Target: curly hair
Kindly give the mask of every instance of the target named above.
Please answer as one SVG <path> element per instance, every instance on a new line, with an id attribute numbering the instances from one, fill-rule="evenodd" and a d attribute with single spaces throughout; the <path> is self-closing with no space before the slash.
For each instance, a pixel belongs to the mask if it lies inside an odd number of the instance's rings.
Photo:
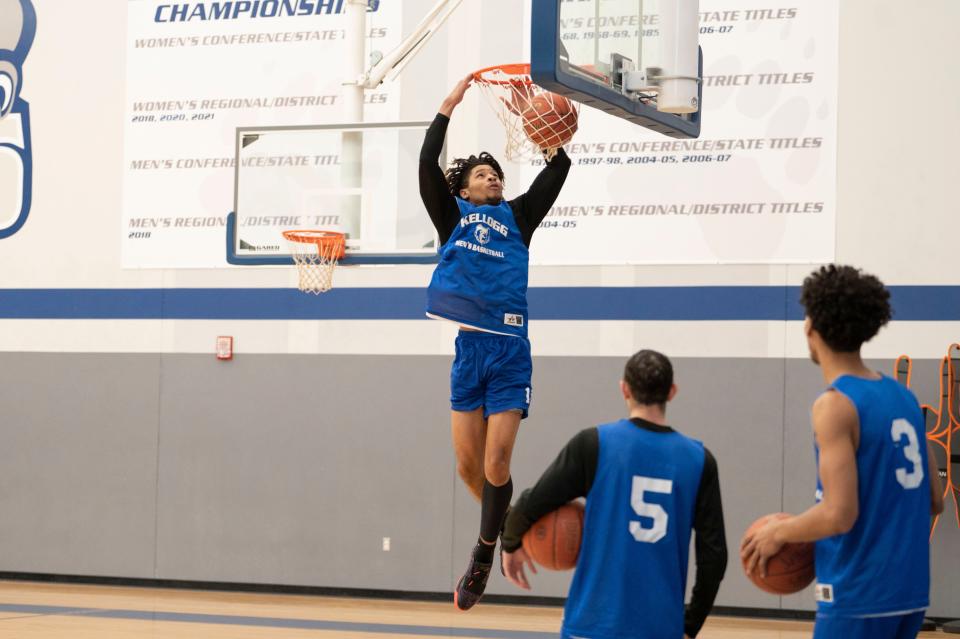
<path id="1" fill-rule="evenodd" d="M 629 388 L 634 400 L 640 404 L 649 405 L 664 405 L 667 401 L 673 381 L 673 370 L 671 362 L 664 354 L 651 350 L 641 350 L 630 357 L 625 366 L 623 377 Z"/>
<path id="2" fill-rule="evenodd" d="M 870 340 L 893 317 L 889 300 L 890 294 L 879 279 L 851 266 L 830 265 L 822 267 L 808 276 L 803 283 L 800 301 L 811 321 L 812 328 L 818 332 L 829 347 L 836 352 L 857 352 L 863 343 Z"/>
<path id="3" fill-rule="evenodd" d="M 498 175 L 502 183 L 504 179 L 504 174 L 502 168 L 489 152 L 483 151 L 478 156 L 472 155 L 467 158 L 457 158 L 452 161 L 450 166 L 445 173 L 445 177 L 447 182 L 450 193 L 455 196 L 459 195 L 460 190 L 467 187 L 469 176 L 474 167 L 482 165 L 486 165 L 491 166 Z"/>

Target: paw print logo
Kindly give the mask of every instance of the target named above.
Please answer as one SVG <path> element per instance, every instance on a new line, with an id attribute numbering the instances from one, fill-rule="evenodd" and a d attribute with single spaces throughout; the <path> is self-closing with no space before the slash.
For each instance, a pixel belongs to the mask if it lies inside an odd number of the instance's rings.
<path id="1" fill-rule="evenodd" d="M 486 245 L 490 239 L 490 229 L 486 226 L 482 224 L 478 224 L 474 231 L 474 236 L 477 242 L 482 245 Z"/>
<path id="2" fill-rule="evenodd" d="M 0 238 L 11 236 L 24 225 L 30 210 L 32 186 L 32 148 L 30 130 L 29 105 L 19 94 L 22 83 L 22 68 L 36 33 L 36 13 L 31 0 L 0 0 L 0 111 Z"/>

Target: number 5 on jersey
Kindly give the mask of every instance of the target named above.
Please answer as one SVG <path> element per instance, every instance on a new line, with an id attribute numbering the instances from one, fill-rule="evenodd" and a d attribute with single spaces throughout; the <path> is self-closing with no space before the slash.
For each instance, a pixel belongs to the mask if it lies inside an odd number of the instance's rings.
<path id="1" fill-rule="evenodd" d="M 632 476 L 631 505 L 636 514 L 653 520 L 653 527 L 643 527 L 640 521 L 629 521 L 629 531 L 637 542 L 655 543 L 666 535 L 668 524 L 668 514 L 661 505 L 644 501 L 645 493 L 672 494 L 672 480 L 659 479 L 641 476 Z"/>

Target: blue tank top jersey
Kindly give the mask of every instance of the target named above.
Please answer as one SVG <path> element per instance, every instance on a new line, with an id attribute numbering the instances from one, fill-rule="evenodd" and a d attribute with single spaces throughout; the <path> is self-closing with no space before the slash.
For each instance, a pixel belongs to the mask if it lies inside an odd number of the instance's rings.
<path id="1" fill-rule="evenodd" d="M 440 249 L 440 261 L 435 269 L 427 294 L 427 314 L 490 332 L 526 337 L 527 333 L 527 294 L 529 253 L 509 204 L 504 200 L 497 205 L 474 205 L 460 198 L 456 198 L 461 214 L 460 221 L 448 240 Z"/>
<path id="2" fill-rule="evenodd" d="M 586 637 L 593 639 L 680 639 L 684 633 L 684 601 L 691 532 L 705 456 L 703 444 L 676 432 L 654 432 L 623 420 L 599 427 L 599 451 L 597 469 L 586 503 L 584 533 L 576 569 L 566 602 L 562 633 L 563 638 Z"/>
<path id="3" fill-rule="evenodd" d="M 924 420 L 918 403 L 911 391 L 887 376 L 874 380 L 842 375 L 829 387 L 845 395 L 855 405 L 859 418 L 859 446 L 856 453 L 859 513 L 853 528 L 849 532 L 817 541 L 815 554 L 818 612 L 821 616 L 870 616 L 919 610 L 928 606 L 929 579 L 929 521 L 931 505 Z M 817 500 L 823 497 L 818 475 Z M 815 450 L 819 467 L 819 448 Z"/>

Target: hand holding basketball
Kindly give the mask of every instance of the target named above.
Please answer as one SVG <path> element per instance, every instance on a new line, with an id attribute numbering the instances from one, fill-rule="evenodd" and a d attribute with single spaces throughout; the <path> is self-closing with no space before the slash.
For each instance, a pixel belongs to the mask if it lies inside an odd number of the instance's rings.
<path id="1" fill-rule="evenodd" d="M 533 561 L 522 546 L 513 553 L 503 552 L 502 558 L 504 574 L 510 582 L 520 588 L 527 590 L 532 590 L 525 572 L 525 567 L 529 567 L 532 573 L 536 574 L 537 570 Z"/>
<path id="2" fill-rule="evenodd" d="M 531 84 L 530 85 L 518 82 L 510 83 L 510 100 L 501 99 L 507 109 L 515 116 L 521 117 L 523 113 L 532 107 L 532 101 L 536 96 L 536 92 Z"/>
<path id="3" fill-rule="evenodd" d="M 744 572 L 753 583 L 764 591 L 774 594 L 792 594 L 805 588 L 814 578 L 814 551 L 812 543 L 785 543 L 777 538 L 778 527 L 793 516 L 784 513 L 776 513 L 759 518 L 747 530 L 741 543 L 741 559 Z"/>
<path id="4" fill-rule="evenodd" d="M 570 570 L 576 566 L 583 532 L 584 506 L 579 502 L 574 501 L 563 505 L 538 519 L 522 538 L 523 548 L 533 561 L 550 570 Z"/>
<path id="5" fill-rule="evenodd" d="M 766 577 L 766 566 L 769 559 L 782 549 L 784 544 L 775 539 L 776 529 L 780 521 L 787 517 L 783 512 L 775 515 L 768 515 L 757 520 L 747 529 L 741 542 L 741 558 L 744 570 L 749 575 L 755 573 Z"/>

